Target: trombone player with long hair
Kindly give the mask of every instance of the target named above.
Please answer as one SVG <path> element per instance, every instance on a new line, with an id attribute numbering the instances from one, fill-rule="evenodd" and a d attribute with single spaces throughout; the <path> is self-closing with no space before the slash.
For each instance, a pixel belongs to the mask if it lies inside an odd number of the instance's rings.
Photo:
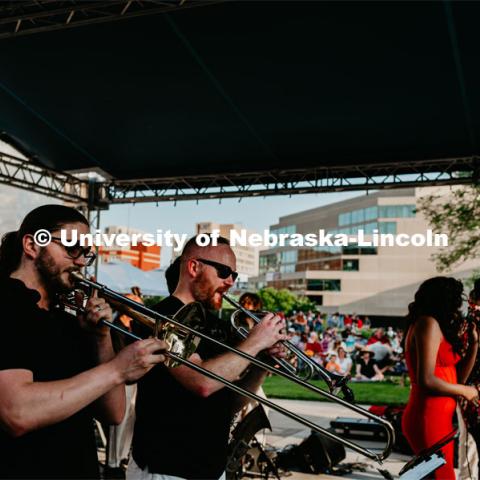
<path id="1" fill-rule="evenodd" d="M 18 231 L 10 232 L 4 236 L 0 249 L 0 290 L 3 296 L 2 315 L 2 344 L 0 350 L 0 478 L 43 478 L 54 479 L 87 478 L 91 479 L 99 477 L 93 421 L 93 417 L 111 424 L 121 422 L 125 407 L 124 381 L 134 381 L 165 358 L 156 352 L 166 347 L 165 343 L 154 338 L 136 342 L 115 355 L 112 348 L 109 329 L 100 324 L 102 320 L 111 320 L 112 312 L 105 300 L 94 295 L 88 300 L 83 313 L 76 316 L 57 308 L 58 295 L 70 292 L 74 286 L 71 279 L 72 274 L 79 271 L 94 260 L 94 253 L 81 245 L 64 246 L 58 237 L 61 229 L 66 230 L 69 238 L 72 232 L 87 233 L 89 229 L 87 219 L 75 209 L 59 205 L 45 205 L 34 210 L 25 217 Z M 39 228 L 49 232 L 53 240 L 47 245 L 41 246 L 34 239 Z"/>

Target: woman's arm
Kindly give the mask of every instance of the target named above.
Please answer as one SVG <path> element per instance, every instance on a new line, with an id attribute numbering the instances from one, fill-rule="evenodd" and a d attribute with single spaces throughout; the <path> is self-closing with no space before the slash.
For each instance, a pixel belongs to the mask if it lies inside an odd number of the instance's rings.
<path id="1" fill-rule="evenodd" d="M 416 322 L 414 328 L 414 337 L 417 361 L 417 382 L 419 386 L 423 388 L 431 395 L 448 396 L 462 396 L 471 401 L 478 393 L 473 387 L 457 384 L 452 384 L 441 379 L 434 374 L 435 366 L 440 343 L 443 337 L 439 324 L 433 317 L 427 316 L 422 316 Z"/>

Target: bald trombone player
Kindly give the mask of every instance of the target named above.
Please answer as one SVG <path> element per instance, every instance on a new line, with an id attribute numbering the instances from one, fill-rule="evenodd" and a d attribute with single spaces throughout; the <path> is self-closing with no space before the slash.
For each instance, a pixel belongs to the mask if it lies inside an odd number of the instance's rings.
<path id="1" fill-rule="evenodd" d="M 234 414 L 249 400 L 235 394 L 221 383 L 206 377 L 184 366 L 173 368 L 160 365 L 153 369 L 139 381 L 132 455 L 127 472 L 127 480 L 204 479 L 222 479 L 225 475 L 229 429 Z M 173 294 L 156 305 L 155 310 L 166 315 L 173 315 L 184 305 L 194 301 L 201 302 L 208 310 L 219 310 L 222 304 L 222 295 L 232 287 L 237 277 L 235 256 L 227 240 L 220 237 L 217 245 L 198 246 L 195 236 L 186 243 L 179 262 L 179 277 Z M 254 366 L 239 380 L 249 365 L 248 361 L 209 342 L 201 340 L 196 352 L 189 360 L 254 392 L 265 378 L 265 371 Z M 283 347 L 277 343 L 287 338 L 284 332 L 285 322 L 280 317 L 270 314 L 252 329 L 248 337 L 235 347 L 253 356 L 265 351 L 274 356 L 284 356 Z M 215 336 L 221 328 L 217 317 L 208 313 L 203 332 Z"/>

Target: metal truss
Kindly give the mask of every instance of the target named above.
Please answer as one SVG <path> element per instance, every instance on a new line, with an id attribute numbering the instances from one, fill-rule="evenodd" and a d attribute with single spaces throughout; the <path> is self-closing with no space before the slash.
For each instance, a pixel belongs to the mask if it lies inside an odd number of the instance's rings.
<path id="1" fill-rule="evenodd" d="M 114 0 L 110 1 L 90 0 L 76 0 L 62 1 L 54 0 L 14 1 L 0 2 L 0 39 L 42 32 L 57 30 L 79 26 L 114 21 L 129 18 L 168 12 L 176 10 L 219 3 L 220 0 Z"/>
<path id="2" fill-rule="evenodd" d="M 447 185 L 477 183 L 479 179 L 480 161 L 479 157 L 466 157 L 451 159 L 389 163 L 335 167 L 319 167 L 308 169 L 300 169 L 163 178 L 132 180 L 122 180 L 90 181 L 73 175 L 41 167 L 30 161 L 2 153 L 0 153 L 0 183 L 6 184 L 59 199 L 89 210 L 98 210 L 107 208 L 111 204 L 210 199 L 235 198 L 278 195 L 284 195 L 361 190 L 373 190 L 434 185 Z"/>
<path id="3" fill-rule="evenodd" d="M 0 152 L 0 183 L 6 184 L 32 192 L 38 193 L 59 199 L 67 202 L 71 202 L 77 205 L 88 205 L 92 203 L 89 199 L 89 182 L 68 174 L 59 172 L 36 165 L 29 161 L 5 154 Z"/>
<path id="4" fill-rule="evenodd" d="M 110 204 L 210 199 L 234 198 L 279 195 L 284 195 L 361 190 L 372 190 L 421 186 L 477 183 L 480 163 L 478 157 L 463 157 L 459 158 L 394 163 L 390 162 L 336 167 L 318 167 L 307 169 L 298 169 L 241 173 L 236 173 L 115 181 L 108 181 L 99 186 L 103 200 Z"/>

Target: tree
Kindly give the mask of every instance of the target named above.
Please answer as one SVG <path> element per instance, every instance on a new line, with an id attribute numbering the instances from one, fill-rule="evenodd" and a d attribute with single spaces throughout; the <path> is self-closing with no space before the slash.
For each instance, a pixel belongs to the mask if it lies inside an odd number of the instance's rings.
<path id="1" fill-rule="evenodd" d="M 272 287 L 267 287 L 259 291 L 258 294 L 262 300 L 264 310 L 273 312 L 280 311 L 284 312 L 285 314 L 289 314 L 294 310 L 299 311 L 297 310 L 307 311 L 316 309 L 316 304 L 306 297 L 300 297 L 294 293 L 286 289 L 282 289 L 278 290 Z"/>
<path id="2" fill-rule="evenodd" d="M 448 234 L 449 246 L 433 256 L 440 271 L 448 270 L 455 265 L 469 259 L 477 257 L 480 252 L 480 187 L 475 185 L 469 185 L 464 187 L 452 189 L 447 201 L 441 195 L 431 195 L 421 198 L 418 211 L 423 213 L 435 232 Z"/>

